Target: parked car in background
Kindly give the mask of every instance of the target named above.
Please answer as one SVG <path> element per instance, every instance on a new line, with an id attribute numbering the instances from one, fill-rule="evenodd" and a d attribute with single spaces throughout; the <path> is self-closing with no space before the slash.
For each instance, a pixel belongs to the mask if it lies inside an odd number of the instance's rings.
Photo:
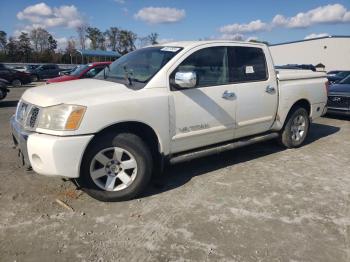
<path id="1" fill-rule="evenodd" d="M 34 64 L 30 65 L 18 66 L 12 67 L 12 69 L 23 72 L 27 72 L 31 70 L 33 70 L 41 65 L 32 65 Z"/>
<path id="2" fill-rule="evenodd" d="M 327 103 L 328 108 L 327 113 L 336 114 L 350 115 L 350 75 L 338 83 L 330 86 L 329 90 L 328 101 L 328 105 Z"/>
<path id="3" fill-rule="evenodd" d="M 31 75 L 25 72 L 21 72 L 16 70 L 5 67 L 0 67 L 0 78 L 2 78 L 8 81 L 12 86 L 17 87 L 18 87 L 22 85 L 27 84 L 31 82 Z"/>
<path id="4" fill-rule="evenodd" d="M 28 89 L 23 95 L 17 107 L 16 115 L 12 117 L 11 124 L 15 144 L 19 149 L 26 165 L 31 166 L 36 173 L 51 176 L 61 176 L 76 179 L 79 186 L 89 194 L 99 200 L 110 201 L 130 199 L 140 194 L 149 182 L 153 173 L 160 172 L 166 163 L 177 163 L 270 139 L 277 139 L 287 148 L 301 147 L 308 135 L 310 124 L 324 113 L 327 100 L 327 74 L 308 70 L 275 70 L 269 48 L 264 44 L 227 41 L 196 41 L 171 43 L 138 49 L 121 57 L 94 78 L 60 83 Z"/>
<path id="5" fill-rule="evenodd" d="M 328 81 L 331 83 L 329 84 L 334 84 L 339 82 L 344 79 L 348 76 L 350 75 L 350 71 L 340 71 L 334 75 L 327 75 Z"/>
<path id="6" fill-rule="evenodd" d="M 9 91 L 9 89 L 7 87 L 8 83 L 9 84 L 7 80 L 0 78 L 0 100 L 4 99 L 7 95 Z"/>
<path id="7" fill-rule="evenodd" d="M 93 63 L 79 66 L 72 72 L 68 75 L 61 76 L 47 80 L 46 84 L 61 82 L 86 78 L 92 78 L 94 77 L 107 66 L 111 64 L 111 62 L 95 62 L 97 63 Z"/>
<path id="8" fill-rule="evenodd" d="M 335 70 L 327 72 L 327 77 L 334 76 L 340 72 L 342 71 L 340 70 Z"/>
<path id="9" fill-rule="evenodd" d="M 62 71 L 56 64 L 47 64 L 37 67 L 37 68 L 26 71 L 26 72 L 30 73 L 31 76 L 33 81 L 37 81 L 43 79 L 51 78 L 59 76 L 59 72 Z"/>
<path id="10" fill-rule="evenodd" d="M 59 74 L 59 76 L 68 75 L 72 72 L 76 70 L 80 65 L 78 65 L 70 69 L 60 71 Z"/>

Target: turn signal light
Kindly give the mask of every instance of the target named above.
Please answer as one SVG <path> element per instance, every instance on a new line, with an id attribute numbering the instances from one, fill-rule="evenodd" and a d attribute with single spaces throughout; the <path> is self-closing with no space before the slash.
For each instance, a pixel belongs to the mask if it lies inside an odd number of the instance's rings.
<path id="1" fill-rule="evenodd" d="M 65 128 L 68 130 L 74 130 L 78 129 L 79 126 L 85 112 L 85 108 L 82 108 L 75 110 L 71 112 L 70 116 L 69 116 L 67 121 L 66 124 Z"/>

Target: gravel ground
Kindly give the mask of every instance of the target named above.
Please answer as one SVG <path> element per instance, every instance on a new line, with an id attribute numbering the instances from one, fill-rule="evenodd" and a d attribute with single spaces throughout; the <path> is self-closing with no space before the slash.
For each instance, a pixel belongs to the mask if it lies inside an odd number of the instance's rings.
<path id="1" fill-rule="evenodd" d="M 24 88 L 12 89 L 7 99 L 0 102 L 0 144 L 1 148 L 0 169 L 0 261 L 318 261 L 350 262 L 350 120 L 345 118 L 322 118 L 312 125 L 310 135 L 305 146 L 299 149 L 283 150 L 273 142 L 264 143 L 170 167 L 161 180 L 152 182 L 145 194 L 137 200 L 115 203 L 103 203 L 90 198 L 71 183 L 58 178 L 42 177 L 18 167 L 16 152 L 12 148 L 9 119 Z M 72 211 L 56 203 L 57 198 L 72 207 Z"/>

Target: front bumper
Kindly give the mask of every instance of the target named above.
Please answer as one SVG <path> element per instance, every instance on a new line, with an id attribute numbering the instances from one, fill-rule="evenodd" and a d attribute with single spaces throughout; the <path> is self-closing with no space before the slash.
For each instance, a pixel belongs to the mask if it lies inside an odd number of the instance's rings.
<path id="1" fill-rule="evenodd" d="M 327 110 L 327 114 L 335 114 L 339 115 L 350 116 L 350 108 L 348 109 L 344 109 L 332 108 L 328 108 Z"/>
<path id="2" fill-rule="evenodd" d="M 88 144 L 94 135 L 76 136 L 62 137 L 36 133 L 34 132 L 26 132 L 15 120 L 12 116 L 11 121 L 12 133 L 14 138 L 15 144 L 19 149 L 24 160 L 25 166 L 31 166 L 35 172 L 41 175 L 52 176 L 59 176 L 71 178 L 75 178 L 79 177 L 81 161 L 85 150 Z"/>

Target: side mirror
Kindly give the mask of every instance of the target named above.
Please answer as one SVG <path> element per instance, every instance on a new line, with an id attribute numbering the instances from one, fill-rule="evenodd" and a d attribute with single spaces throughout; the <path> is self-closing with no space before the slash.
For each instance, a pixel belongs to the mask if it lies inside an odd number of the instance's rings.
<path id="1" fill-rule="evenodd" d="M 197 76 L 195 72 L 177 72 L 175 75 L 175 84 L 181 87 L 182 88 L 192 88 L 196 86 L 197 82 Z"/>

